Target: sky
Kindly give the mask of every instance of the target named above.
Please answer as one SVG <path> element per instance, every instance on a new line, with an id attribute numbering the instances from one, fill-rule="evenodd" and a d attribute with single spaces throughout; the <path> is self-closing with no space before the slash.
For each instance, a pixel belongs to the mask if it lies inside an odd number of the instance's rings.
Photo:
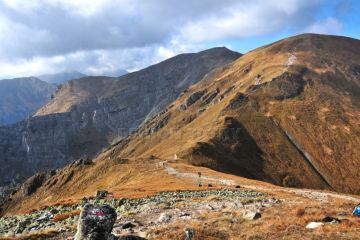
<path id="1" fill-rule="evenodd" d="M 120 69 L 134 71 L 182 53 L 199 51 L 213 47 L 224 46 L 242 53 L 286 37 L 307 32 L 348 36 L 360 39 L 360 1 L 355 0 L 187 0 L 37 0 L 0 0 L 0 78 L 31 76 L 76 70 L 91 75 L 98 75 Z"/>

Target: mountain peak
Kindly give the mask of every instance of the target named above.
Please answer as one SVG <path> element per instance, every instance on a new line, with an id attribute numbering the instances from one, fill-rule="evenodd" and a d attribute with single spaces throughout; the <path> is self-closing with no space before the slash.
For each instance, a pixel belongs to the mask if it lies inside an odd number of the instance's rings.
<path id="1" fill-rule="evenodd" d="M 86 76 L 86 75 L 77 71 L 66 71 L 64 72 L 56 73 L 52 74 L 48 74 L 37 76 L 37 78 L 50 83 L 58 84 L 62 84 L 67 81 L 69 80 L 81 78 Z"/>

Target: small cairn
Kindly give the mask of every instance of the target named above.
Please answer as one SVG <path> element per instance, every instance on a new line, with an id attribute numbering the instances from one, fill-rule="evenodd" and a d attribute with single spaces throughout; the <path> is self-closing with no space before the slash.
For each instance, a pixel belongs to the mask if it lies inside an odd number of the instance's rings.
<path id="1" fill-rule="evenodd" d="M 111 240 L 116 239 L 111 233 L 115 222 L 117 217 L 116 211 L 108 205 L 100 205 L 86 204 L 83 208 L 80 215 L 78 223 L 77 232 L 75 236 L 75 240 Z"/>

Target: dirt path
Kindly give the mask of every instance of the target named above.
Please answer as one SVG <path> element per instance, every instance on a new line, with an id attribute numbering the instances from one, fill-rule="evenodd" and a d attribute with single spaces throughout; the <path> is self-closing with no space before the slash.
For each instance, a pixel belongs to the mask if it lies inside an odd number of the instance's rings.
<path id="1" fill-rule="evenodd" d="M 262 191 L 271 192 L 284 192 L 292 193 L 297 195 L 315 200 L 321 202 L 328 202 L 330 198 L 335 198 L 352 202 L 359 203 L 360 201 L 360 197 L 357 197 L 349 195 L 341 194 L 333 192 L 324 192 L 316 190 L 309 190 L 289 188 L 274 188 L 261 186 L 249 185 L 240 184 L 240 183 L 234 180 L 230 179 L 219 178 L 205 175 L 201 175 L 201 181 L 216 184 L 227 186 L 235 186 L 240 185 L 245 188 Z M 199 178 L 198 174 L 190 172 L 182 172 L 170 166 L 167 161 L 163 161 L 159 163 L 159 167 L 164 169 L 167 173 L 174 176 L 178 178 L 192 179 L 195 182 L 197 182 Z"/>

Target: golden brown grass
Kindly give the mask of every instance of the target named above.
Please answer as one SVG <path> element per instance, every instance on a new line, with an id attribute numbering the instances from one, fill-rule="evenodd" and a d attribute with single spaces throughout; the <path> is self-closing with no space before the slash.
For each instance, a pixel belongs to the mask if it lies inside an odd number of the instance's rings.
<path id="1" fill-rule="evenodd" d="M 57 222 L 67 219 L 71 217 L 80 215 L 80 210 L 76 210 L 69 212 L 65 213 L 61 213 L 54 216 L 52 220 L 53 222 Z"/>
<path id="2" fill-rule="evenodd" d="M 344 91 L 342 84 L 350 83 L 348 75 L 332 75 L 336 65 L 342 72 L 347 67 L 343 62 L 350 64 L 360 62 L 360 53 L 351 49 L 350 45 L 359 46 L 353 42 L 349 43 L 342 39 L 330 39 L 326 37 L 309 38 L 305 35 L 295 38 L 289 39 L 252 51 L 225 68 L 218 70 L 209 77 L 191 87 L 187 93 L 176 101 L 169 110 L 171 117 L 166 126 L 152 136 L 132 135 L 129 144 L 122 144 L 113 147 L 99 156 L 95 164 L 78 169 L 68 167 L 48 181 L 64 178 L 74 171 L 74 176 L 67 182 L 62 185 L 58 182 L 49 188 L 42 187 L 33 195 L 29 197 L 15 195 L 13 202 L 7 206 L 7 214 L 23 212 L 46 205 L 73 203 L 78 201 L 83 197 L 93 196 L 98 189 L 105 189 L 113 193 L 115 198 L 126 197 L 141 197 L 155 194 L 161 191 L 172 191 L 190 189 L 199 189 L 194 180 L 178 178 L 168 174 L 156 165 L 161 161 L 173 159 L 175 154 L 181 158 L 172 165 L 181 170 L 195 173 L 200 171 L 211 176 L 235 180 L 240 185 L 245 184 L 275 188 L 274 186 L 199 167 L 188 166 L 183 162 L 206 166 L 226 172 L 263 180 L 279 185 L 284 184 L 310 188 L 326 188 L 323 181 L 286 138 L 281 129 L 289 131 L 318 164 L 322 174 L 330 180 L 336 191 L 355 192 L 358 187 L 358 163 L 360 136 L 357 117 L 359 113 L 358 105 L 350 93 Z M 258 94 L 247 91 L 254 83 L 254 79 L 259 73 L 262 77 L 262 83 L 271 81 L 286 71 L 296 73 L 305 65 L 309 70 L 304 79 L 309 82 L 299 96 L 284 100 L 276 100 L 272 98 L 270 88 L 264 87 Z M 209 105 L 205 112 L 197 113 L 202 104 L 198 102 L 185 111 L 178 111 L 177 107 L 194 92 L 205 89 L 209 92 L 219 89 L 221 94 L 231 87 L 234 89 L 217 104 Z M 224 127 L 225 117 L 233 117 L 248 132 L 245 143 L 241 141 L 226 143 L 219 141 L 218 131 L 213 131 Z M 224 110 L 239 92 L 250 95 L 249 102 L 231 110 Z M 284 66 L 291 52 L 298 43 L 296 65 L 288 68 Z M 209 144 L 212 151 L 201 151 L 198 157 L 194 156 L 198 143 Z M 295 213 L 296 219 L 305 219 L 313 217 L 310 209 L 306 208 L 304 212 Z M 301 44 L 309 41 L 322 42 L 329 44 L 311 45 Z M 329 47 L 338 44 L 342 47 L 336 54 Z M 164 117 L 160 115 L 153 120 L 152 125 L 157 123 Z M 128 157 L 130 162 L 120 162 L 115 159 Z M 332 154 L 324 150 L 323 145 L 332 150 Z M 328 71 L 328 75 L 321 75 L 324 71 Z M 258 148 L 247 148 L 257 144 Z M 339 84 L 338 88 L 334 88 L 334 84 Z M 193 121 L 187 121 L 190 115 Z M 250 72 L 244 70 L 250 67 Z"/>
<path id="3" fill-rule="evenodd" d="M 304 216 L 305 214 L 305 209 L 303 207 L 299 207 L 294 210 L 296 211 L 294 211 L 296 216 L 299 217 L 299 218 Z"/>

